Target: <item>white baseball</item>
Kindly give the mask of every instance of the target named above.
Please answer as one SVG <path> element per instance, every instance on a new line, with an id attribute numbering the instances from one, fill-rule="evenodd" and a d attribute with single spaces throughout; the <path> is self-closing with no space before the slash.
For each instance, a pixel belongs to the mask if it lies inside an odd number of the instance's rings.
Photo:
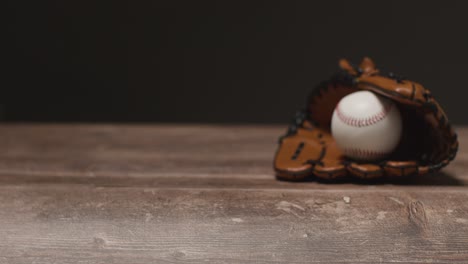
<path id="1" fill-rule="evenodd" d="M 402 124 L 400 112 L 395 104 L 391 101 L 368 91 L 358 91 L 343 97 L 337 105 L 332 116 L 331 129 L 332 133 L 337 145 L 343 152 L 348 157 L 358 160 L 379 160 L 390 154 L 397 146 L 401 138 Z"/>

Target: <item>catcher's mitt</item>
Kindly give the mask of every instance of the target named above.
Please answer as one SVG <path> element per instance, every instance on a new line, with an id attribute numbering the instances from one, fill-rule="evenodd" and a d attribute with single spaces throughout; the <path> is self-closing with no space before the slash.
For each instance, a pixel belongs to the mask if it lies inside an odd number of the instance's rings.
<path id="1" fill-rule="evenodd" d="M 381 75 L 370 58 L 364 58 L 359 67 L 355 67 L 345 60 L 340 61 L 341 71 L 312 91 L 308 99 L 306 109 L 298 113 L 289 128 L 287 134 L 280 138 L 279 146 L 274 161 L 274 166 L 278 179 L 295 180 L 301 180 L 309 176 L 314 175 L 320 178 L 332 179 L 351 175 L 363 178 L 375 178 L 383 176 L 403 176 L 415 174 L 424 174 L 436 171 L 447 165 L 455 157 L 458 147 L 457 135 L 450 125 L 444 112 L 428 90 L 418 83 L 391 74 L 387 76 Z M 354 161 L 344 157 L 336 145 L 330 131 L 331 118 L 336 105 L 342 97 L 359 90 L 369 90 L 394 101 L 398 106 L 402 115 L 403 129 L 401 141 L 397 148 L 386 160 L 366 163 Z"/>

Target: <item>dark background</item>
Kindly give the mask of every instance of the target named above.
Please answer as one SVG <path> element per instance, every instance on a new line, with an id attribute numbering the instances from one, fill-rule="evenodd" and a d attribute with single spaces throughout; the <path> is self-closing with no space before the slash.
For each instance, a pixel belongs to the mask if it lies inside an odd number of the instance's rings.
<path id="1" fill-rule="evenodd" d="M 337 68 L 337 59 L 346 57 L 358 63 L 362 56 L 371 56 L 383 70 L 397 72 L 430 88 L 454 124 L 468 124 L 466 101 L 468 48 L 468 28 L 467 1 L 207 1 L 19 1 L 7 0 L 6 28 L 2 38 L 7 45 L 2 58 L 4 66 L 0 96 L 0 119 L 4 121 L 101 122 L 220 122 L 249 123 L 288 122 L 296 110 L 302 107 L 308 91 L 320 81 L 329 77 Z"/>

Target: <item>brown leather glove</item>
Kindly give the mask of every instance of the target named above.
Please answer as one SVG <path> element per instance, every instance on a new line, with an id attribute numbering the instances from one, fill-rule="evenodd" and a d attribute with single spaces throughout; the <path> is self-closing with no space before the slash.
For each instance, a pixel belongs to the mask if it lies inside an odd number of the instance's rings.
<path id="1" fill-rule="evenodd" d="M 279 179 L 294 180 L 301 180 L 313 175 L 320 178 L 333 179 L 350 175 L 362 178 L 375 178 L 385 176 L 394 176 L 398 177 L 417 174 L 424 174 L 440 170 L 455 158 L 458 147 L 457 135 L 450 125 L 444 112 L 428 90 L 418 83 L 390 74 L 386 76 L 380 74 L 371 59 L 365 57 L 359 67 L 354 67 L 344 59 L 340 61 L 341 71 L 334 75 L 331 79 L 320 84 L 309 96 L 306 109 L 298 113 L 290 126 L 286 135 L 281 138 L 274 162 L 274 168 Z M 376 162 L 358 162 L 346 158 L 338 148 L 331 134 L 330 129 L 331 118 L 335 107 L 342 97 L 359 90 L 369 90 L 394 101 L 398 106 L 402 116 L 403 125 L 402 138 L 398 147 L 391 155 L 384 160 Z"/>

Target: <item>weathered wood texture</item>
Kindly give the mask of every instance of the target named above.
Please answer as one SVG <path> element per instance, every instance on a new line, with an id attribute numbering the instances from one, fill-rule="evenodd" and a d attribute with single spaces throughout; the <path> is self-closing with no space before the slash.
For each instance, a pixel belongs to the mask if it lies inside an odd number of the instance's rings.
<path id="1" fill-rule="evenodd" d="M 243 263 L 468 263 L 468 152 L 468 129 L 458 129 L 461 146 L 457 160 L 442 172 L 434 175 L 390 182 L 379 181 L 370 183 L 349 181 L 331 184 L 320 182 L 289 183 L 275 180 L 272 170 L 272 160 L 278 136 L 284 132 L 285 127 L 263 126 L 188 126 L 166 125 L 153 126 L 69 125 L 1 125 L 0 131 L 0 263 Z"/>

